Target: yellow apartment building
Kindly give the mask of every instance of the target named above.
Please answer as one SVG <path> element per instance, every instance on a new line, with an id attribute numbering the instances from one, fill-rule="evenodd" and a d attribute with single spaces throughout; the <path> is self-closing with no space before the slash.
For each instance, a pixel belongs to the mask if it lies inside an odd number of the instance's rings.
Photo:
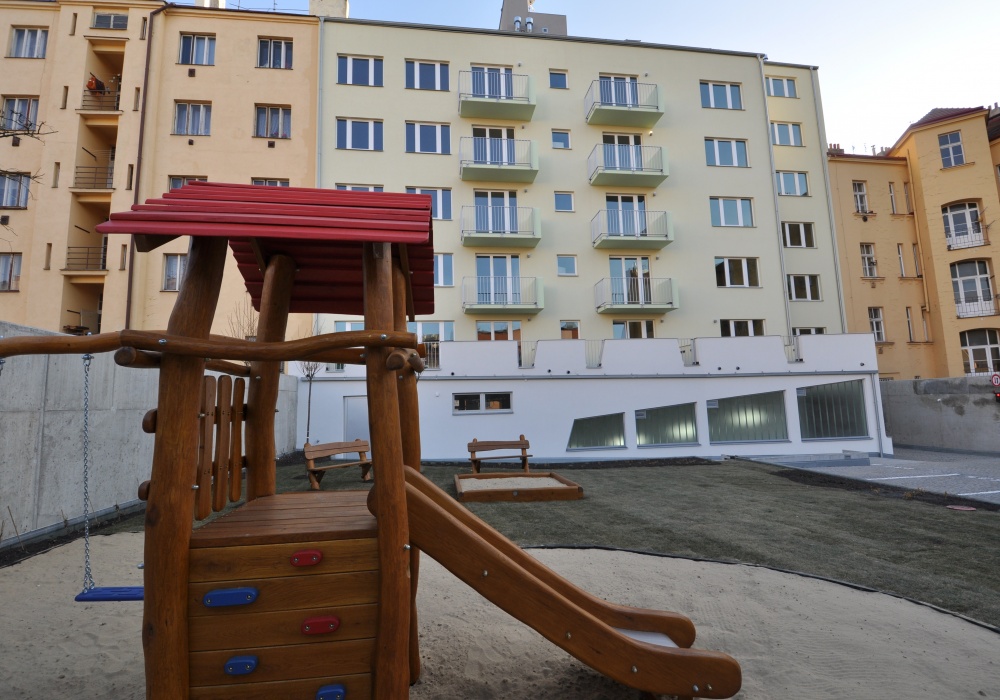
<path id="1" fill-rule="evenodd" d="M 1000 258 L 992 248 L 990 230 L 1000 208 L 1000 109 L 979 108 L 935 109 L 911 125 L 892 148 L 873 156 L 847 154 L 833 146 L 828 155 L 849 332 L 873 332 L 878 347 L 880 376 L 884 379 L 905 379 L 990 373 L 1000 370 L 1000 338 L 995 271 Z"/>

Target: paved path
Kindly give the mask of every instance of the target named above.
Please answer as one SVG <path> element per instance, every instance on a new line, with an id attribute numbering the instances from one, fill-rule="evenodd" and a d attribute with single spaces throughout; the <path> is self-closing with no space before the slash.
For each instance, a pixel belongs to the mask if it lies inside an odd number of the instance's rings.
<path id="1" fill-rule="evenodd" d="M 958 496 L 991 503 L 1000 504 L 1000 457 L 975 454 L 950 453 L 902 448 L 896 448 L 894 457 L 872 457 L 869 465 L 843 466 L 812 466 L 800 463 L 794 466 L 813 471 L 876 483 L 882 483 L 914 490 L 921 490 Z"/>

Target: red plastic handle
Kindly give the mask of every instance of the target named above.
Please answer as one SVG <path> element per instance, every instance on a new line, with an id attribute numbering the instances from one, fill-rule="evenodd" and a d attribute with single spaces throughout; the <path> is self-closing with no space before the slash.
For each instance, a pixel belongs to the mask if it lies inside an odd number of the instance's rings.
<path id="1" fill-rule="evenodd" d="M 340 624 L 339 618 L 335 616 L 308 618 L 304 620 L 301 626 L 301 632 L 305 635 L 317 635 L 333 633 L 339 628 Z"/>
<path id="2" fill-rule="evenodd" d="M 322 560 L 323 556 L 322 552 L 318 550 L 302 550 L 294 553 L 290 558 L 291 565 L 297 567 L 302 567 L 313 566 L 317 564 Z"/>

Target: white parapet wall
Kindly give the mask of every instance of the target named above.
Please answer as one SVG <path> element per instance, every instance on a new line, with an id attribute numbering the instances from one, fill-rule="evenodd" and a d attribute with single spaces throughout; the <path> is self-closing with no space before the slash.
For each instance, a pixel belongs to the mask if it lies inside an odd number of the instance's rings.
<path id="1" fill-rule="evenodd" d="M 871 335 L 803 336 L 787 340 L 780 337 L 625 340 L 605 340 L 597 350 L 582 340 L 538 341 L 535 347 L 521 346 L 522 360 L 532 366 L 520 366 L 517 342 L 441 342 L 439 368 L 425 370 L 418 382 L 423 457 L 428 460 L 462 460 L 468 458 L 467 443 L 472 440 L 514 440 L 522 433 L 530 440 L 535 461 L 583 461 L 698 456 L 714 457 L 857 452 L 892 454 L 891 442 L 886 435 L 877 383 L 877 356 Z M 349 367 L 318 372 L 313 383 L 310 426 L 310 443 L 367 438 L 363 367 Z M 777 412 L 784 412 L 783 434 L 779 439 L 713 440 L 709 413 L 728 398 L 781 392 Z M 864 396 L 855 403 L 852 435 L 804 439 L 798 403 L 809 387 L 858 381 Z M 653 409 L 694 403 L 695 438 L 681 444 L 640 444 L 637 426 Z M 569 440 L 577 419 L 622 414 L 623 431 L 615 446 L 572 448 Z M 459 410 L 455 396 L 480 394 L 482 406 L 488 402 L 487 394 L 500 394 L 502 409 Z M 299 441 L 306 440 L 307 390 L 299 391 Z M 845 422 L 825 408 L 812 417 L 841 426 Z M 778 426 L 782 419 L 748 415 L 757 409 L 750 405 L 747 418 Z"/>

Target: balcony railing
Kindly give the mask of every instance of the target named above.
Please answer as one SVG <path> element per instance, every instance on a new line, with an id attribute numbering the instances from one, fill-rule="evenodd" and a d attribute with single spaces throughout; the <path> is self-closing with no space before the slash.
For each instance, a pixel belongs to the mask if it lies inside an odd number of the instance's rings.
<path id="1" fill-rule="evenodd" d="M 618 144 L 598 144 L 592 151 L 588 159 L 588 171 L 591 184 L 597 185 L 606 184 L 628 184 L 656 186 L 664 181 L 668 174 L 662 147 Z"/>
<path id="2" fill-rule="evenodd" d="M 492 307 L 498 310 L 510 309 L 515 307 L 529 313 L 540 311 L 543 305 L 541 278 L 532 277 L 479 276 L 463 278 L 462 293 L 463 307 L 467 309 L 477 307 L 481 310 L 485 307 Z"/>
<path id="3" fill-rule="evenodd" d="M 461 71 L 459 77 L 459 110 L 462 117 L 487 117 L 517 119 L 530 119 L 536 106 L 532 80 L 530 76 L 499 71 L 483 71 Z"/>
<path id="4" fill-rule="evenodd" d="M 463 180 L 481 180 L 533 182 L 538 170 L 538 157 L 533 141 L 517 139 L 481 137 L 463 137 L 460 141 L 460 172 Z"/>
<path id="5" fill-rule="evenodd" d="M 441 368 L 440 359 L 440 341 L 424 341 L 424 343 L 426 354 L 424 361 L 425 369 L 435 370 Z"/>
<path id="6" fill-rule="evenodd" d="M 595 247 L 627 246 L 637 243 L 640 247 L 661 248 L 673 241 L 673 236 L 670 213 L 661 211 L 610 209 L 598 211 L 591 221 L 592 241 Z"/>
<path id="7" fill-rule="evenodd" d="M 639 126 L 648 127 L 654 125 L 663 114 L 663 106 L 660 102 L 658 85 L 609 79 L 600 79 L 592 82 L 585 99 L 585 112 L 588 123 L 593 124 Z"/>
<path id="8" fill-rule="evenodd" d="M 119 111 L 121 94 L 120 90 L 113 90 L 107 89 L 99 90 L 84 89 L 80 109 L 90 111 Z"/>
<path id="9" fill-rule="evenodd" d="M 535 360 L 537 348 L 537 341 L 527 341 L 523 340 L 519 341 L 518 350 L 519 368 L 533 368 L 535 365 Z"/>
<path id="10" fill-rule="evenodd" d="M 651 310 L 668 310 L 675 307 L 672 279 L 666 278 L 614 277 L 601 279 L 595 286 L 595 302 L 598 312 L 615 308 L 636 307 L 647 307 Z"/>
<path id="11" fill-rule="evenodd" d="M 973 222 L 970 224 L 964 224 L 960 226 L 956 226 L 951 232 L 946 232 L 947 246 L 949 250 L 953 250 L 988 245 L 990 242 L 983 230 L 980 222 Z"/>
<path id="12" fill-rule="evenodd" d="M 604 340 L 585 340 L 585 357 L 586 367 L 591 369 L 600 368 L 602 363 L 604 344 Z"/>
<path id="13" fill-rule="evenodd" d="M 106 165 L 82 166 L 76 166 L 73 187 L 80 189 L 113 189 L 113 165 Z"/>
<path id="14" fill-rule="evenodd" d="M 956 313 L 958 318 L 984 317 L 998 315 L 998 306 L 996 297 L 989 297 L 981 299 L 973 299 L 968 296 L 964 298 L 955 297 Z"/>
<path id="15" fill-rule="evenodd" d="M 85 247 L 75 246 L 67 247 L 66 263 L 65 270 L 90 271 L 97 271 L 106 270 L 106 249 L 102 246 L 89 246 Z"/>
<path id="16" fill-rule="evenodd" d="M 492 238 L 492 244 L 501 245 L 506 244 L 521 245 L 525 238 L 537 245 L 539 237 L 538 219 L 535 208 L 496 205 L 462 206 L 461 215 L 461 234 L 463 243 L 469 242 L 480 245 L 489 245 Z"/>

